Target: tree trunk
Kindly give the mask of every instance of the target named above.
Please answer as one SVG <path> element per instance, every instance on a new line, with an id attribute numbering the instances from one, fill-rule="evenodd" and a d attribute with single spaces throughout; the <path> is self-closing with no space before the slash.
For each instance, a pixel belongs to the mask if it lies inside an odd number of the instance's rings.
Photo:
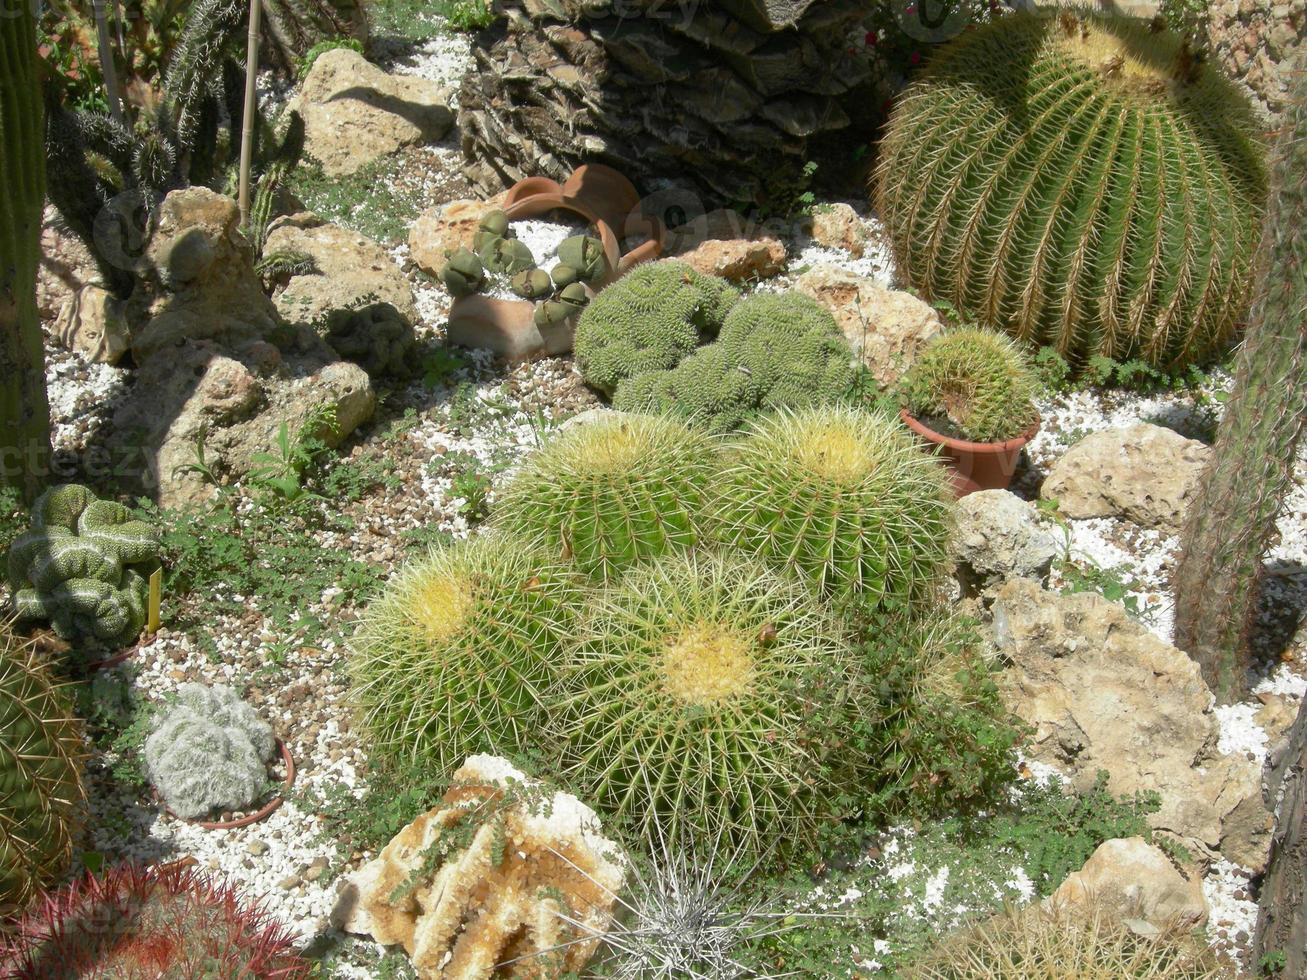
<path id="1" fill-rule="evenodd" d="M 50 443 L 49 410 L 45 385 L 43 340 L 35 299 L 35 280 L 38 264 L 45 186 L 43 108 L 36 67 L 34 4 L 28 0 L 0 0 L 0 486 L 18 487 L 29 500 L 35 496 L 49 468 Z"/>
<path id="2" fill-rule="evenodd" d="M 1255 265 L 1254 302 L 1242 350 L 1238 357 L 1235 383 L 1210 461 L 1205 470 L 1181 538 L 1181 550 L 1175 576 L 1175 644 L 1195 659 L 1219 703 L 1230 704 L 1244 697 L 1251 636 L 1259 596 L 1262 560 L 1276 530 L 1276 520 L 1293 479 L 1297 446 L 1307 420 L 1307 216 L 1307 62 L 1299 63 L 1272 164 L 1271 191 Z"/>
<path id="3" fill-rule="evenodd" d="M 1304 699 L 1289 738 L 1287 750 L 1270 778 L 1268 803 L 1277 815 L 1270 862 L 1261 890 L 1259 915 L 1254 943 L 1254 970 L 1261 962 L 1272 963 L 1283 955 L 1283 966 L 1276 975 L 1286 978 L 1307 978 L 1307 698 Z"/>

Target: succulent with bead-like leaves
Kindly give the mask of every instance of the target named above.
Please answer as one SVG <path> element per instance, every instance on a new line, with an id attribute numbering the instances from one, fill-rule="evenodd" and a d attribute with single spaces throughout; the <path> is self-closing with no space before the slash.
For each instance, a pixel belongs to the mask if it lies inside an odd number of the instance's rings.
<path id="1" fill-rule="evenodd" d="M 927 344 L 900 382 L 901 395 L 908 411 L 921 421 L 937 426 L 946 421 L 956 432 L 941 432 L 975 442 L 992 443 L 1013 439 L 1027 432 L 1039 416 L 1034 404 L 1037 387 L 1024 353 L 1013 341 L 1002 335 L 984 329 L 966 328 L 941 333 Z"/>
<path id="2" fill-rule="evenodd" d="M 657 416 L 615 414 L 558 434 L 528 460 L 500 498 L 497 521 L 552 556 L 573 562 L 584 574 L 601 579 L 611 578 L 638 562 L 697 545 L 705 538 L 710 490 L 716 465 L 715 447 L 705 437 L 675 419 Z"/>
<path id="3" fill-rule="evenodd" d="M 108 645 L 126 644 L 138 635 L 146 620 L 147 576 L 158 565 L 159 547 L 156 529 L 133 517 L 127 508 L 115 502 L 98 499 L 84 486 L 72 484 L 55 486 L 43 494 L 33 506 L 33 528 L 12 541 L 8 556 L 8 577 L 14 592 L 14 608 L 19 619 L 47 619 L 61 636 L 70 639 L 92 638 Z"/>
<path id="4" fill-rule="evenodd" d="M 484 752 L 511 754 L 521 749 L 537 723 L 540 700 L 579 599 L 579 578 L 572 569 L 510 535 L 488 534 L 437 551 L 397 574 L 381 597 L 369 605 L 351 651 L 349 664 L 354 709 L 375 753 L 394 762 L 425 762 L 444 774 L 453 771 L 468 755 Z"/>
<path id="5" fill-rule="evenodd" d="M 1176 36 L 1129 17 L 1053 9 L 996 19 L 950 41 L 900 98 L 890 118 L 874 180 L 874 195 L 904 279 L 931 301 L 948 300 L 965 318 L 1056 349 L 1073 362 L 1099 355 L 1175 368 L 1219 354 L 1247 314 L 1252 256 L 1266 193 L 1264 150 L 1245 97 Z"/>
<path id="6" fill-rule="evenodd" d="M 730 449 L 721 473 L 715 478 L 717 532 L 726 544 L 800 573 L 820 592 L 877 606 L 921 605 L 933 598 L 946 560 L 951 517 L 944 469 L 918 447 L 908 432 L 889 418 L 849 406 L 829 405 L 794 411 L 781 411 L 759 418 Z"/>
<path id="7" fill-rule="evenodd" d="M 69 691 L 54 681 L 29 644 L 19 643 L 8 624 L 0 622 L 0 789 L 0 917 L 24 908 L 38 889 L 63 872 L 69 864 L 85 798 L 82 776 L 83 744 L 81 724 L 74 715 Z"/>

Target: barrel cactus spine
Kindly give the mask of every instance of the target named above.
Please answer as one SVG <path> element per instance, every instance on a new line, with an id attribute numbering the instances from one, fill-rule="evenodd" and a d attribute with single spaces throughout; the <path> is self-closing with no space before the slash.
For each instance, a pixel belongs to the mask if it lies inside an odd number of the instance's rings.
<path id="1" fill-rule="evenodd" d="M 1096 354 L 1174 368 L 1215 356 L 1229 343 L 1246 312 L 1251 255 L 1265 194 L 1264 152 L 1248 105 L 1230 83 L 1192 57 L 1181 39 L 1132 18 L 1065 11 L 1016 15 L 962 34 L 942 50 L 925 74 L 906 91 L 893 113 L 874 180 L 874 195 L 903 276 L 929 299 L 950 301 L 963 315 L 1033 343 L 1050 344 L 1074 362 Z"/>

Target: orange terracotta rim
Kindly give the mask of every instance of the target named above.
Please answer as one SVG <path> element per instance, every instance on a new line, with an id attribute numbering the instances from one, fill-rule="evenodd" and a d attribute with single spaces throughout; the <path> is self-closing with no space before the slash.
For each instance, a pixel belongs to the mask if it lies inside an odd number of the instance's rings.
<path id="1" fill-rule="evenodd" d="M 921 437 L 933 443 L 941 444 L 952 450 L 977 455 L 999 455 L 1012 453 L 1024 447 L 1039 431 L 1042 421 L 1038 415 L 1028 429 L 1020 436 L 1001 442 L 984 443 L 957 439 L 937 432 L 921 422 L 908 412 L 907 408 L 900 408 L 900 418 L 908 428 Z"/>
<path id="2" fill-rule="evenodd" d="M 225 821 L 206 821 L 179 817 L 164 805 L 164 812 L 175 819 L 208 830 L 224 830 L 235 829 L 250 825 L 265 819 L 279 808 L 285 800 L 286 792 L 293 787 L 296 777 L 296 766 L 289 750 L 281 739 L 277 739 L 275 743 L 283 761 L 286 771 L 282 793 L 270 801 L 257 811 L 235 820 Z"/>

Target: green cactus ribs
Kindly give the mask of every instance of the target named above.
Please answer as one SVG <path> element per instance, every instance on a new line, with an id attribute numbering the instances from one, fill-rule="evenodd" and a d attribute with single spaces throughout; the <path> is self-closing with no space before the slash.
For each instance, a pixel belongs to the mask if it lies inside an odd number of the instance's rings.
<path id="1" fill-rule="evenodd" d="M 950 302 L 963 317 L 1035 344 L 1050 345 L 1075 363 L 1098 354 L 1120 360 L 1136 357 L 1170 370 L 1217 356 L 1227 347 L 1247 312 L 1250 264 L 1265 193 L 1264 151 L 1250 109 L 1233 85 L 1191 53 L 1182 40 L 1143 21 L 1113 15 L 1045 11 L 1004 18 L 964 33 L 943 47 L 930 67 L 898 100 L 881 147 L 873 191 L 902 276 L 930 300 Z"/>

